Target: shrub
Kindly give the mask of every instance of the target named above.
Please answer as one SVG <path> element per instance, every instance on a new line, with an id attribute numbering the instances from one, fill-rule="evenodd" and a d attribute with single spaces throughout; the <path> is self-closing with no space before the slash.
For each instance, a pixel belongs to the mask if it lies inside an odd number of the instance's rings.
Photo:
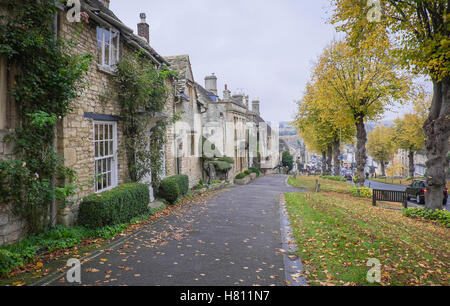
<path id="1" fill-rule="evenodd" d="M 365 198 L 371 198 L 373 197 L 373 193 L 372 189 L 365 187 L 358 188 L 356 187 L 352 187 L 351 189 L 350 187 L 350 192 L 354 195 L 352 196 L 358 197 L 358 189 L 359 191 L 359 196 Z"/>
<path id="2" fill-rule="evenodd" d="M 235 179 L 243 179 L 247 176 L 246 175 L 245 173 L 238 173 L 240 174 L 236 175 Z"/>
<path id="3" fill-rule="evenodd" d="M 336 176 L 325 176 L 321 175 L 318 177 L 325 179 L 336 181 L 342 181 L 346 182 L 346 179 L 344 177 Z"/>
<path id="4" fill-rule="evenodd" d="M 248 175 L 249 175 L 253 172 L 251 170 L 247 170 L 243 172 L 245 173 L 243 174 Z"/>
<path id="5" fill-rule="evenodd" d="M 184 195 L 188 193 L 189 189 L 189 177 L 186 175 L 177 175 L 170 177 L 170 178 L 175 180 L 179 187 L 179 188 L 181 195 Z"/>
<path id="6" fill-rule="evenodd" d="M 232 168 L 232 164 L 225 161 L 220 161 L 221 160 L 217 161 L 213 161 L 211 162 L 214 166 L 216 170 L 221 172 L 225 172 L 231 169 Z"/>
<path id="7" fill-rule="evenodd" d="M 420 218 L 429 220 L 436 221 L 440 224 L 448 228 L 450 228 L 450 212 L 446 211 L 437 210 L 435 211 L 429 209 L 419 208 L 407 208 L 409 209 L 404 209 L 403 212 L 406 217 L 413 218 Z"/>
<path id="8" fill-rule="evenodd" d="M 230 157 L 225 156 L 220 158 L 217 160 L 224 162 L 225 162 L 232 165 L 233 163 L 234 165 L 234 159 Z"/>
<path id="9" fill-rule="evenodd" d="M 256 173 L 259 177 L 261 173 L 262 175 L 262 169 L 260 168 L 255 167 L 252 167 L 248 169 L 253 173 Z"/>
<path id="10" fill-rule="evenodd" d="M 178 183 L 178 179 L 174 177 L 170 177 L 161 181 L 160 188 L 158 194 L 158 195 L 169 203 L 174 204 L 180 196 L 181 194 L 180 187 Z"/>
<path id="11" fill-rule="evenodd" d="M 150 201 L 149 194 L 149 186 L 145 184 L 140 184 L 133 183 L 123 185 L 109 191 L 104 192 L 100 194 L 93 194 L 85 198 L 80 205 L 79 216 L 79 224 L 89 228 L 98 228 L 110 225 L 115 225 L 128 222 L 134 218 L 148 212 L 148 205 Z"/>

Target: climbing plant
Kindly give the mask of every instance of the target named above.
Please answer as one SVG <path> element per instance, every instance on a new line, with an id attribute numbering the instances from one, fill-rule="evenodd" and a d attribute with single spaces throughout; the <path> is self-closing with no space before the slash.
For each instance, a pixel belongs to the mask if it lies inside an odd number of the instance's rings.
<path id="1" fill-rule="evenodd" d="M 63 181 L 76 178 L 74 172 L 63 166 L 63 160 L 54 149 L 55 127 L 71 109 L 71 103 L 85 86 L 84 76 L 88 69 L 92 56 L 88 54 L 74 54 L 68 41 L 56 37 L 53 25 L 55 15 L 57 11 L 53 0 L 43 0 L 39 1 L 29 0 L 19 1 L 5 0 L 8 16 L 15 17 L 0 16 L 0 56 L 6 58 L 9 71 L 15 71 L 13 88 L 8 93 L 14 99 L 20 124 L 15 131 L 4 137 L 3 141 L 15 143 L 15 159 L 0 161 L 0 202 L 13 204 L 14 212 L 22 216 L 27 222 L 29 232 L 34 233 L 39 231 L 50 224 L 49 215 L 49 205 L 56 196 L 62 198 L 72 193 L 73 184 L 68 184 L 60 188 L 55 188 L 54 183 L 57 178 Z"/>
<path id="2" fill-rule="evenodd" d="M 141 52 L 137 52 L 123 56 L 117 66 L 117 73 L 116 78 L 118 98 L 121 106 L 121 116 L 124 127 L 124 140 L 123 144 L 127 158 L 127 162 L 130 179 L 134 182 L 140 181 L 151 173 L 152 177 L 153 187 L 157 190 L 159 187 L 160 178 L 163 167 L 163 160 L 165 140 L 165 134 L 167 125 L 167 121 L 158 121 L 148 134 L 148 129 L 150 120 L 163 111 L 168 97 L 168 89 L 165 82 L 168 78 L 176 76 L 176 72 L 170 70 L 166 67 L 156 68 L 154 64 Z"/>

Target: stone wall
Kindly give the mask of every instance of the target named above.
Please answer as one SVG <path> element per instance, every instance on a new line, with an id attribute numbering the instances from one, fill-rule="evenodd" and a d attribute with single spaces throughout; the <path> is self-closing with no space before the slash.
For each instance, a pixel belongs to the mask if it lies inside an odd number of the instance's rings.
<path id="1" fill-rule="evenodd" d="M 97 62 L 97 49 L 96 26 L 92 24 L 81 23 L 77 24 L 67 22 L 66 18 L 60 18 L 59 35 L 66 39 L 77 39 L 76 53 L 90 53 L 95 57 L 87 75 L 88 87 L 73 103 L 73 111 L 64 118 L 58 129 L 58 152 L 64 157 L 66 166 L 76 171 L 79 182 L 82 188 L 75 198 L 81 198 L 95 192 L 93 181 L 95 174 L 93 127 L 94 120 L 85 117 L 85 113 L 91 113 L 118 117 L 120 113 L 120 107 L 117 96 L 114 92 L 114 85 L 113 74 L 101 68 Z M 125 152 L 121 148 L 123 140 L 122 125 L 120 120 L 117 124 L 118 159 L 117 176 L 119 185 L 128 181 L 128 173 Z M 75 205 L 59 211 L 59 223 L 66 225 L 73 225 L 76 219 L 78 207 Z M 120 56 L 132 51 L 121 40 L 120 47 Z"/>

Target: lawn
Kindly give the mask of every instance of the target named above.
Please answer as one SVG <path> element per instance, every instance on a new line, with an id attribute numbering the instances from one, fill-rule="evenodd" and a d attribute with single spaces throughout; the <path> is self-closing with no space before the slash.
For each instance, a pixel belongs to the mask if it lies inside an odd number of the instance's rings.
<path id="1" fill-rule="evenodd" d="M 321 186 L 321 190 L 331 192 L 346 193 L 350 193 L 350 188 L 354 187 L 354 184 L 347 182 L 335 181 L 327 179 L 321 178 L 318 176 L 297 176 L 297 178 L 291 177 L 289 178 L 288 183 L 293 187 L 306 189 L 311 191 L 315 191 L 316 180 L 318 180 Z"/>
<path id="2" fill-rule="evenodd" d="M 285 195 L 295 238 L 299 247 L 298 255 L 302 258 L 307 270 L 306 275 L 311 285 L 371 285 L 366 278 L 369 268 L 367 264 L 368 260 L 374 258 L 381 262 L 381 285 L 449 285 L 450 257 L 450 231 L 444 227 L 420 220 L 406 218 L 401 211 L 389 210 L 371 206 L 371 200 L 356 198 L 348 194 L 333 192 L 323 192 L 321 193 L 290 193 Z"/>

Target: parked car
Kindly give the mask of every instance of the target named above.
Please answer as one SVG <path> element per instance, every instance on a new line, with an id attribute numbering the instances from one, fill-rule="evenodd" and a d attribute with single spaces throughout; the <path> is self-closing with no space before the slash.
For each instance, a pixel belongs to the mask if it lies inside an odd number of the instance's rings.
<path id="1" fill-rule="evenodd" d="M 412 184 L 407 187 L 406 191 L 408 200 L 413 199 L 415 199 L 418 204 L 425 204 L 425 195 L 427 191 L 427 187 L 426 182 L 425 180 L 414 180 Z M 447 204 L 448 196 L 448 190 L 444 185 L 443 191 L 444 195 L 444 199 L 443 204 L 445 205 Z"/>

